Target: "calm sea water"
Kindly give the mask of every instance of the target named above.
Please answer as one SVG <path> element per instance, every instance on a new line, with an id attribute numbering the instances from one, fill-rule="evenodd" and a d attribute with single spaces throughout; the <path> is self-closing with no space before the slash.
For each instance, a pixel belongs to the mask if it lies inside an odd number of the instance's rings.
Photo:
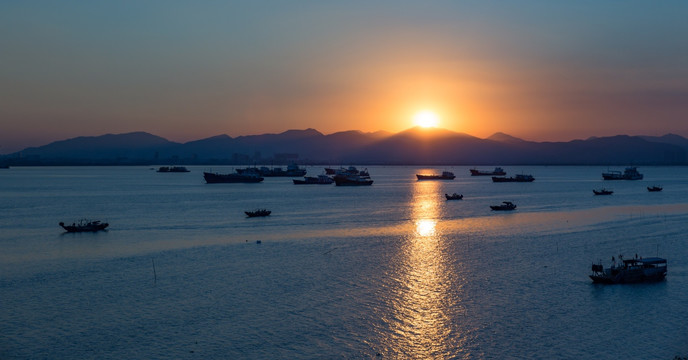
<path id="1" fill-rule="evenodd" d="M 533 173 L 536 182 L 495 184 L 487 177 L 471 177 L 467 168 L 373 167 L 368 167 L 375 184 L 369 187 L 293 186 L 290 178 L 269 178 L 259 184 L 204 184 L 201 167 L 190 167 L 191 173 L 157 173 L 146 167 L 18 167 L 0 172 L 0 359 L 39 358 L 325 359 L 488 359 L 497 358 L 560 359 L 667 359 L 688 354 L 688 167 L 644 167 L 645 181 L 602 182 L 603 167 L 507 167 L 507 173 Z M 588 278 L 590 263 L 620 255 L 665 256 L 670 264 L 666 282 L 616 286 L 593 285 Z M 101 219 L 112 224 L 106 233 L 65 234 L 57 224 L 83 218 Z M 415 173 L 446 170 L 457 173 L 455 181 L 415 181 Z M 491 212 L 488 206 L 507 200 L 519 205 L 513 213 Z M 242 211 L 268 207 L 274 213 L 266 218 L 246 218 Z M 593 196 L 591 189 L 603 186 L 614 190 L 613 196 Z M 464 193 L 464 200 L 445 202 L 444 193 Z M 661 184 L 665 191 L 650 194 L 644 187 Z M 323 172 L 321 167 L 308 167 L 309 176 Z M 231 167 L 215 167 L 212 171 L 229 172 Z"/>

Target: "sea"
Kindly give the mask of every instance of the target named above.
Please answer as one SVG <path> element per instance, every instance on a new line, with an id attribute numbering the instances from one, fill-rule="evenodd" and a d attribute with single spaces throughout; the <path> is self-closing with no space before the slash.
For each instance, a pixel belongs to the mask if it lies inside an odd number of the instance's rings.
<path id="1" fill-rule="evenodd" d="M 189 166 L 189 173 L 159 173 L 149 166 L 124 167 L 15 167 L 0 170 L 0 359 L 671 359 L 688 356 L 688 167 L 638 167 L 646 178 L 636 181 L 603 181 L 600 173 L 625 166 L 506 166 L 507 175 L 533 174 L 533 183 L 493 183 L 489 177 L 471 177 L 468 166 L 368 166 L 373 186 L 294 185 L 291 178 L 268 178 L 258 184 L 205 184 L 202 171 L 231 173 L 231 166 Z M 606 266 L 618 255 L 667 258 L 668 274 L 663 282 L 623 285 L 594 285 L 589 278 L 591 264 L 601 262 Z M 110 223 L 108 230 L 95 233 L 65 233 L 58 222 L 72 223 L 82 219 L 96 219 Z M 453 181 L 417 181 L 414 174 L 446 171 L 457 174 Z M 489 205 L 513 201 L 518 209 L 510 212 L 491 211 Z M 267 218 L 248 218 L 243 212 L 260 208 L 273 211 Z M 613 189 L 612 196 L 594 196 L 592 189 Z M 323 166 L 307 166 L 308 176 L 322 174 Z M 463 200 L 447 201 L 443 194 L 463 193 Z M 648 192 L 646 186 L 662 185 L 662 192 Z"/>

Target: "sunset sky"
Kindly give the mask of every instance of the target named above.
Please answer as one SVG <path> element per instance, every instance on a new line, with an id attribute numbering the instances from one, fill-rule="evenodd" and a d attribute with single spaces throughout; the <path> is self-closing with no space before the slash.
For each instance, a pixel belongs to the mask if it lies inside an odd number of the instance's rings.
<path id="1" fill-rule="evenodd" d="M 329 1 L 9 1 L 0 2 L 0 154 L 71 137 L 143 131 L 181 142 L 223 134 L 235 136 L 314 128 L 326 134 L 347 130 L 398 132 L 413 126 L 414 115 L 423 110 L 436 113 L 440 127 L 485 138 L 498 131 L 534 141 L 565 141 L 592 136 L 677 134 L 688 137 L 688 1 Z"/>

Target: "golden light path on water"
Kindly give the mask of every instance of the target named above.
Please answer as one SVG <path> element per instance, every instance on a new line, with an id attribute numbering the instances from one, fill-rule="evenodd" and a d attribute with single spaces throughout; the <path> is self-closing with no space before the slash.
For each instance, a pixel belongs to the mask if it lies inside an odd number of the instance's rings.
<path id="1" fill-rule="evenodd" d="M 414 184 L 413 195 L 410 205 L 410 216 L 413 227 L 403 239 L 398 259 L 393 265 L 389 275 L 396 280 L 389 287 L 385 298 L 389 305 L 391 316 L 385 321 L 390 328 L 382 342 L 388 346 L 385 353 L 394 357 L 409 358 L 444 358 L 456 353 L 456 343 L 461 338 L 451 337 L 457 314 L 457 302 L 460 295 L 460 287 L 456 286 L 456 269 L 453 269 L 438 224 L 441 214 L 442 199 L 438 198 L 439 184 L 435 181 L 419 181 Z"/>

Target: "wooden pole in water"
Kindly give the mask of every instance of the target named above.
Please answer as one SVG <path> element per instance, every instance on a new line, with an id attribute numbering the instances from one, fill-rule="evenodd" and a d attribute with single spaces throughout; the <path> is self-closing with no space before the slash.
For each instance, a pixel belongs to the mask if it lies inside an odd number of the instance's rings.
<path id="1" fill-rule="evenodd" d="M 155 267 L 154 259 L 152 258 L 151 257 L 154 273 L 154 283 L 157 283 L 157 275 Z"/>

